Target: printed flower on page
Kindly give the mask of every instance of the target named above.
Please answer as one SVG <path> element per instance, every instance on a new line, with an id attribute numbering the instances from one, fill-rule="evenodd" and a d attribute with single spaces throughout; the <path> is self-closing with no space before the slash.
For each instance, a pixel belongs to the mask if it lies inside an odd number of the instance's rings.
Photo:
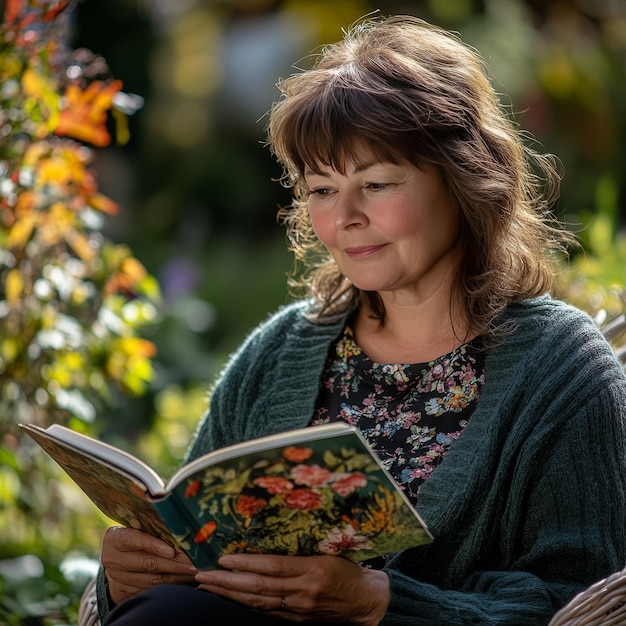
<path id="1" fill-rule="evenodd" d="M 322 507 L 323 503 L 320 494 L 309 488 L 304 488 L 300 489 L 295 489 L 282 496 L 286 506 L 291 509 L 310 510 L 316 509 Z"/>
<path id="2" fill-rule="evenodd" d="M 362 534 L 369 537 L 375 536 L 387 529 L 392 530 L 394 526 L 393 517 L 393 512 L 395 508 L 394 496 L 387 489 L 381 488 L 378 494 L 374 494 L 374 501 L 370 507 L 368 507 L 366 516 L 361 519 L 359 528 Z"/>
<path id="3" fill-rule="evenodd" d="M 268 476 L 263 476 L 254 480 L 253 484 L 262 488 L 272 495 L 279 495 L 294 488 L 293 483 L 287 479 L 282 477 Z"/>
<path id="4" fill-rule="evenodd" d="M 209 521 L 202 526 L 198 531 L 194 538 L 194 543 L 198 544 L 203 543 L 209 539 L 213 535 L 217 528 L 217 524 L 213 521 Z"/>
<path id="5" fill-rule="evenodd" d="M 188 484 L 185 491 L 184 496 L 186 498 L 191 498 L 197 496 L 200 490 L 202 483 L 200 480 L 194 480 Z"/>
<path id="6" fill-rule="evenodd" d="M 238 497 L 236 503 L 236 512 L 245 517 L 253 517 L 256 513 L 267 505 L 267 501 L 261 498 L 260 498 L 243 494 Z"/>
<path id="7" fill-rule="evenodd" d="M 327 469 L 316 464 L 310 465 L 299 464 L 291 469 L 291 476 L 296 484 L 312 487 L 321 486 L 327 484 L 332 478 L 332 473 Z"/>
<path id="8" fill-rule="evenodd" d="M 363 488 L 367 486 L 367 479 L 365 475 L 360 472 L 341 474 L 336 477 L 332 484 L 332 488 L 334 492 L 344 497 L 348 496 L 355 492 L 358 488 Z"/>
<path id="9" fill-rule="evenodd" d="M 296 463 L 301 463 L 309 459 L 313 455 L 313 451 L 311 448 L 296 446 L 289 446 L 283 450 L 283 455 L 285 459 L 291 462 Z"/>
<path id="10" fill-rule="evenodd" d="M 329 531 L 326 538 L 318 543 L 318 549 L 322 554 L 331 555 L 339 555 L 349 550 L 367 549 L 371 549 L 371 544 L 365 535 L 357 534 L 355 529 L 351 525 L 347 525 L 342 528 L 334 528 Z"/>
<path id="11" fill-rule="evenodd" d="M 261 553 L 255 546 L 251 546 L 247 541 L 241 540 L 243 541 L 235 541 L 225 546 L 223 553 L 226 554 L 253 553 Z"/>

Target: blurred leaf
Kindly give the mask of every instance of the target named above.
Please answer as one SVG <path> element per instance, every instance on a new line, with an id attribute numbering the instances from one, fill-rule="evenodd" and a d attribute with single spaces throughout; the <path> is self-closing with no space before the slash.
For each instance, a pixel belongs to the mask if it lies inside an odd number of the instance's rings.
<path id="1" fill-rule="evenodd" d="M 6 298 L 9 305 L 13 307 L 17 305 L 24 288 L 24 282 L 21 273 L 19 269 L 12 269 L 7 274 L 5 287 L 6 293 Z"/>

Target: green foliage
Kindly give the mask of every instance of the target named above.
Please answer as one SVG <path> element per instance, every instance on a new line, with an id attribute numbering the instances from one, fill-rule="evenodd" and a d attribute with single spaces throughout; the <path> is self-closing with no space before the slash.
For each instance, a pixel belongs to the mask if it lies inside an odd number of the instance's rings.
<path id="1" fill-rule="evenodd" d="M 102 235 L 105 215 L 116 212 L 117 205 L 98 191 L 94 172 L 88 168 L 93 152 L 82 141 L 104 146 L 111 140 L 104 124 L 122 85 L 117 81 L 86 83 L 81 74 L 65 85 L 51 59 L 59 59 L 59 18 L 38 14 L 31 8 L 4 24 L 0 66 L 3 133 L 0 142 L 0 359 L 0 429 L 5 430 L 17 421 L 58 422 L 75 415 L 87 422 L 94 421 L 99 401 L 110 401 L 112 386 L 137 395 L 143 393 L 152 376 L 150 361 L 155 346 L 137 335 L 142 326 L 156 318 L 157 284 L 126 246 L 113 244 Z M 69 5 L 57 2 L 58 8 Z"/>
<path id="2" fill-rule="evenodd" d="M 70 557 L 64 560 L 60 566 L 51 566 L 32 554 L 0 561 L 0 624 L 8 626 L 62 626 L 76 623 L 78 614 L 78 598 L 89 579 L 93 577 L 97 563 L 81 557 Z"/>
<path id="3" fill-rule="evenodd" d="M 575 257 L 568 267 L 564 267 L 558 278 L 556 294 L 560 297 L 586 311 L 592 316 L 608 338 L 626 370 L 626 232 L 620 232 L 618 226 L 618 197 L 615 179 L 608 174 L 598 182 L 597 195 L 597 209 L 595 213 L 587 216 L 587 226 L 579 235 L 585 251 Z"/>
<path id="4" fill-rule="evenodd" d="M 114 103 L 123 99 L 119 80 L 87 80 L 88 68 L 75 62 L 63 46 L 68 15 L 74 3 L 67 0 L 48 2 L 9 0 L 0 32 L 0 327 L 0 529 L 0 623 L 40 624 L 45 617 L 57 620 L 74 618 L 79 578 L 61 569 L 67 554 L 76 549 L 94 552 L 106 522 L 75 491 L 53 463 L 17 434 L 17 422 L 25 421 L 43 424 L 68 422 L 78 430 L 88 430 L 103 407 L 114 408 L 122 396 L 144 394 L 153 378 L 154 345 L 139 333 L 158 316 L 159 286 L 126 246 L 112 243 L 102 234 L 106 217 L 117 212 L 117 205 L 98 191 L 95 174 L 90 168 L 94 148 L 106 146 L 111 140 L 107 126 L 113 113 L 120 138 L 126 134 L 125 119 Z"/>

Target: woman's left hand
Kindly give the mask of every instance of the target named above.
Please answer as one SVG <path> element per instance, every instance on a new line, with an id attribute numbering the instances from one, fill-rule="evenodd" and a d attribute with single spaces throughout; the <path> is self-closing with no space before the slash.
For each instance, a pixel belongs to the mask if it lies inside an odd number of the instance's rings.
<path id="1" fill-rule="evenodd" d="M 241 554 L 223 556 L 218 564 L 225 569 L 200 572 L 195 576 L 200 588 L 259 610 L 269 612 L 292 621 L 344 622 L 369 626 L 375 626 L 382 620 L 390 600 L 389 578 L 385 572 L 364 568 L 340 557 L 330 556 L 297 557 L 268 555 L 252 555 Z"/>

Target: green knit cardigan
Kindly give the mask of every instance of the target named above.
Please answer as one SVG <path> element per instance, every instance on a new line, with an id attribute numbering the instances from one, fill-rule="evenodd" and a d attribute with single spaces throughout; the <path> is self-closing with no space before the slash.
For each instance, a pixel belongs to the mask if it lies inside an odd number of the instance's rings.
<path id="1" fill-rule="evenodd" d="M 435 539 L 432 544 L 402 552 L 391 559 L 386 569 L 391 583 L 391 601 L 381 625 L 450 626 L 471 624 L 525 626 L 544 625 L 575 593 L 624 566 L 626 559 L 626 377 L 611 348 L 588 316 L 568 305 L 546 296 L 509 305 L 502 317 L 515 328 L 486 353 L 485 384 L 479 402 L 462 434 L 442 463 L 422 486 L 417 507 Z M 329 349 L 345 325 L 345 317 L 327 324 L 312 323 L 305 317 L 306 303 L 300 302 L 283 308 L 256 329 L 231 358 L 212 391 L 209 409 L 199 426 L 188 454 L 189 459 L 231 443 L 308 425 L 313 414 L 320 379 Z M 101 595 L 101 612 L 106 612 L 106 603 Z"/>

